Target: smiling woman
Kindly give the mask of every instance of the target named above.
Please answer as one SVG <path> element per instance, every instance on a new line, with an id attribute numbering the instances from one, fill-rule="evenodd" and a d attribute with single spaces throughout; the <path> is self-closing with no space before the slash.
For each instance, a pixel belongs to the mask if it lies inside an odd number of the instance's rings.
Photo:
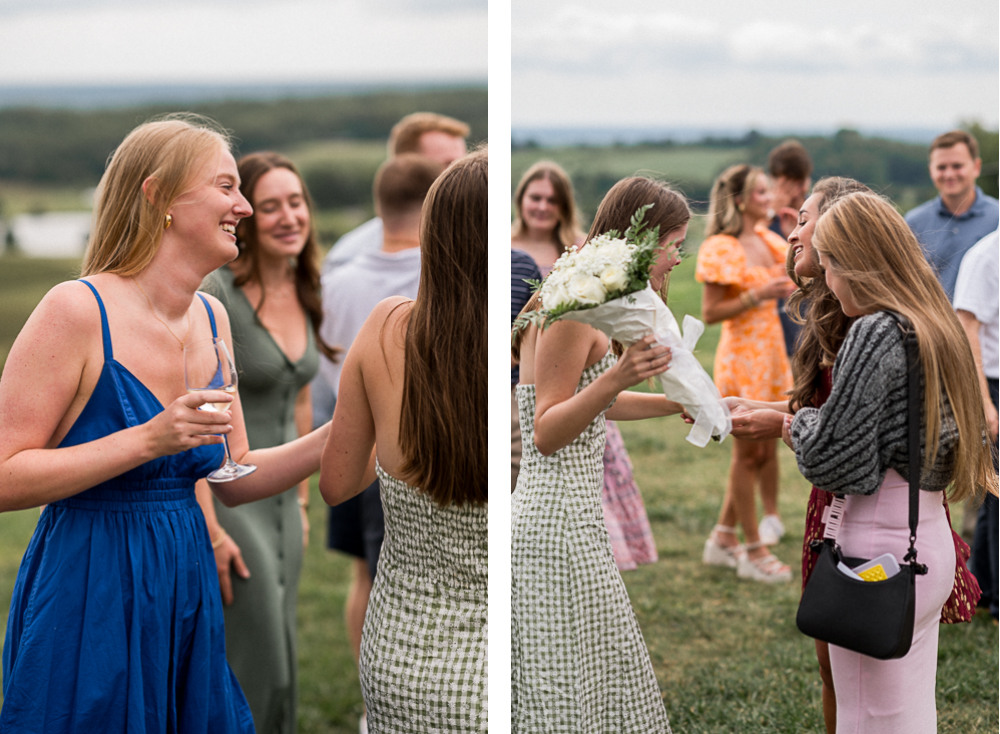
<path id="1" fill-rule="evenodd" d="M 336 360 L 335 352 L 317 334 L 322 318 L 319 295 L 318 242 L 313 228 L 311 199 L 294 164 L 279 154 L 266 152 L 248 155 L 238 162 L 242 193 L 252 202 L 255 213 L 238 224 L 240 257 L 205 280 L 204 288 L 224 303 L 231 317 L 236 362 L 240 369 L 240 386 L 249 446 L 256 449 L 280 445 L 308 433 L 313 426 L 309 382 L 318 370 L 318 351 Z M 282 493 L 238 508 L 228 508 L 213 498 L 206 481 L 201 481 L 197 492 L 212 540 L 224 604 L 227 656 L 252 708 L 257 734 L 295 730 L 296 726 L 297 685 L 296 620 L 297 594 L 304 545 L 308 538 L 309 481 L 285 487 Z"/>
<path id="2" fill-rule="evenodd" d="M 183 348 L 192 341 L 217 336 L 232 343 L 228 314 L 218 300 L 196 292 L 203 278 L 237 256 L 235 229 L 253 211 L 239 189 L 240 176 L 226 136 L 209 120 L 185 115 L 147 123 L 134 130 L 117 149 L 101 182 L 81 283 L 60 283 L 42 299 L 10 350 L 0 384 L 0 511 L 45 505 L 21 566 L 12 598 L 3 656 L 4 703 L 0 715 L 0 731 L 227 732 L 253 732 L 249 707 L 226 661 L 218 577 L 212 570 L 211 542 L 195 498 L 194 483 L 221 464 L 221 434 L 227 434 L 234 459 L 258 465 L 254 474 L 213 487 L 228 504 L 259 499 L 305 479 L 317 469 L 328 426 L 285 446 L 249 452 L 240 397 L 220 391 L 186 392 Z M 198 410 L 207 403 L 230 405 L 227 411 Z"/>

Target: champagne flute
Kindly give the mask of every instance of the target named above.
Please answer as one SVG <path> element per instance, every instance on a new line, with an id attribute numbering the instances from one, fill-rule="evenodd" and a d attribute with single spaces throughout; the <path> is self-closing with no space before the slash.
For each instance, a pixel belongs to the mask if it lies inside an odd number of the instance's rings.
<path id="1" fill-rule="evenodd" d="M 234 363 L 224 340 L 220 337 L 195 340 L 184 347 L 184 364 L 186 388 L 189 393 L 208 391 L 219 391 L 235 395 L 237 388 L 237 374 Z M 215 482 L 232 481 L 256 471 L 257 467 L 251 464 L 243 465 L 235 463 L 231 456 L 227 437 L 223 435 L 226 459 L 222 467 L 208 475 L 208 479 Z M 225 402 L 215 403 L 209 402 L 202 405 L 199 409 L 220 412 L 226 410 L 230 404 Z"/>

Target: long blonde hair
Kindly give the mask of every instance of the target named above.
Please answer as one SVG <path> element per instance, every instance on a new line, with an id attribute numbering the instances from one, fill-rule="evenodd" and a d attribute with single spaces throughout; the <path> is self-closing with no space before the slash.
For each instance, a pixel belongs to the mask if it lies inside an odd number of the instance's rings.
<path id="1" fill-rule="evenodd" d="M 938 452 L 944 399 L 948 400 L 960 435 L 954 453 L 951 500 L 961 500 L 977 495 L 983 488 L 997 495 L 997 475 L 984 439 L 987 430 L 976 370 L 969 343 L 953 309 L 905 220 L 887 200 L 871 193 L 852 193 L 834 203 L 818 220 L 812 241 L 826 268 L 834 268 L 845 280 L 858 307 L 866 313 L 884 310 L 895 311 L 910 320 L 917 337 L 924 380 L 925 451 L 924 472 L 932 468 Z"/>
<path id="2" fill-rule="evenodd" d="M 230 150 L 230 140 L 226 130 L 208 118 L 188 113 L 177 113 L 142 124 L 128 135 L 113 154 L 98 186 L 91 232 L 82 267 L 82 276 L 108 271 L 126 277 L 142 271 L 153 259 L 161 242 L 166 212 L 176 199 L 190 187 L 192 176 L 198 173 L 198 167 L 210 153 Z M 143 192 L 143 183 L 148 178 L 155 179 L 154 192 Z"/>
<path id="3" fill-rule="evenodd" d="M 487 223 L 488 155 L 485 147 L 455 162 L 432 184 L 423 206 L 420 237 L 421 249 L 420 289 L 410 312 L 405 342 L 405 361 L 399 441 L 403 456 L 402 477 L 444 506 L 467 503 L 486 504 L 488 497 L 486 463 L 487 414 L 486 319 L 487 309 Z"/>
<path id="4" fill-rule="evenodd" d="M 552 236 L 560 254 L 576 245 L 584 235 L 579 224 L 579 215 L 575 203 L 573 187 L 569 176 L 559 165 L 551 161 L 538 161 L 526 171 L 519 182 L 514 194 L 515 216 L 511 229 L 511 235 L 513 239 L 524 236 L 528 230 L 523 219 L 523 199 L 529 184 L 537 180 L 546 180 L 550 182 L 558 201 L 559 219 Z"/>
<path id="5" fill-rule="evenodd" d="M 766 175 L 763 169 L 745 164 L 728 167 L 714 182 L 710 194 L 710 199 L 705 232 L 705 238 L 719 233 L 737 237 L 743 229 L 743 214 L 740 206 L 744 203 L 760 177 Z M 743 200 L 738 203 L 737 198 Z"/>

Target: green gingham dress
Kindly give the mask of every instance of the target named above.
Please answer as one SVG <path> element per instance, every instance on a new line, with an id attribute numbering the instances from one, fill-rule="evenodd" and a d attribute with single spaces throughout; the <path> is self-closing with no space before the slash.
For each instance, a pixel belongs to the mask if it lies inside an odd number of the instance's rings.
<path id="1" fill-rule="evenodd" d="M 360 665 L 362 690 L 367 709 L 369 731 L 373 734 L 407 734 L 487 731 L 487 507 L 469 505 L 440 507 L 427 495 L 388 474 L 376 464 L 385 516 L 385 534 L 363 628 Z"/>
<path id="2" fill-rule="evenodd" d="M 534 442 L 535 385 L 518 385 L 517 390 L 523 445 L 521 472 L 511 502 L 512 548 L 511 694 L 513 731 L 582 734 L 670 732 L 668 719 L 648 653 L 623 582 L 615 564 L 601 506 L 606 419 L 600 414 L 573 443 L 546 458 L 538 452 Z M 577 390 L 582 390 L 615 363 L 611 353 L 584 371 Z"/>

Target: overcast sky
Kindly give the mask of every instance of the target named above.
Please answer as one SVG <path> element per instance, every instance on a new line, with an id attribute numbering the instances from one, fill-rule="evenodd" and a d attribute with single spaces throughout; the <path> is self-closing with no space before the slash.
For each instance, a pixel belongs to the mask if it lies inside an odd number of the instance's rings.
<path id="1" fill-rule="evenodd" d="M 346 82 L 486 80 L 487 71 L 487 0 L 0 0 L 0 85 L 149 83 Z"/>
<path id="2" fill-rule="evenodd" d="M 661 0 L 512 0 L 512 123 L 517 126 L 687 126 L 787 128 L 855 126 L 949 127 L 967 118 L 995 126 L 1000 105 L 998 63 L 998 3 L 994 0 L 976 0 L 960 4 L 923 0 L 771 0 L 762 3 L 728 0 L 667 1 Z"/>

